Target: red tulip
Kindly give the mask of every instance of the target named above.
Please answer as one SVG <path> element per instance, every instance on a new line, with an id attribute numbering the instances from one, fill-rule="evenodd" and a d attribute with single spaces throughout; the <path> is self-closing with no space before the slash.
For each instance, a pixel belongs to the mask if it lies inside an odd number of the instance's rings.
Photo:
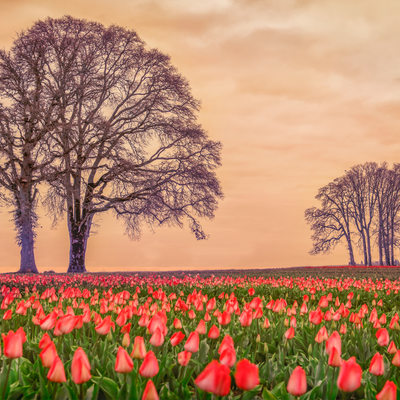
<path id="1" fill-rule="evenodd" d="M 231 367 L 235 364 L 236 360 L 236 353 L 234 347 L 225 347 L 225 348 L 221 354 L 219 359 L 221 364 L 223 364 L 227 366 L 227 367 Z"/>
<path id="2" fill-rule="evenodd" d="M 290 327 L 285 333 L 284 335 L 287 340 L 289 340 L 293 338 L 295 334 L 294 328 L 292 327 Z"/>
<path id="3" fill-rule="evenodd" d="M 26 342 L 26 334 L 23 328 L 21 327 L 20 327 L 16 330 L 15 335 L 19 335 L 23 344 L 24 343 Z"/>
<path id="4" fill-rule="evenodd" d="M 108 316 L 104 318 L 102 322 L 95 326 L 95 331 L 99 334 L 103 335 L 107 335 L 110 331 L 112 327 L 113 329 L 115 326 L 115 325 L 111 320 L 111 318 L 112 317 Z"/>
<path id="5" fill-rule="evenodd" d="M 236 366 L 235 379 L 236 384 L 240 389 L 245 390 L 251 390 L 256 387 L 259 383 L 259 373 L 258 366 L 252 363 L 248 359 L 243 359 L 238 362 Z"/>
<path id="6" fill-rule="evenodd" d="M 190 360 L 192 353 L 187 351 L 183 351 L 179 353 L 178 354 L 178 363 L 183 366 L 186 366 Z"/>
<path id="7" fill-rule="evenodd" d="M 129 335 L 131 328 L 131 323 L 128 323 L 121 328 L 121 333 L 125 333 L 123 334 L 128 333 Z"/>
<path id="8" fill-rule="evenodd" d="M 329 355 L 328 365 L 335 367 L 340 367 L 342 362 L 341 356 L 337 348 L 335 347 L 333 347 Z"/>
<path id="9" fill-rule="evenodd" d="M 151 335 L 155 332 L 158 327 L 164 337 L 166 335 L 168 330 L 166 326 L 167 319 L 166 315 L 162 312 L 159 312 L 153 316 L 149 322 L 149 323 L 147 327 Z"/>
<path id="10" fill-rule="evenodd" d="M 66 382 L 66 378 L 65 373 L 64 366 L 62 362 L 58 356 L 56 355 L 54 359 L 50 369 L 47 375 L 47 379 L 53 382 L 57 382 L 59 383 Z"/>
<path id="11" fill-rule="evenodd" d="M 392 360 L 392 364 L 398 367 L 400 367 L 400 349 L 398 350 L 397 350 Z"/>
<path id="12" fill-rule="evenodd" d="M 382 390 L 376 395 L 376 399 L 379 400 L 396 400 L 397 398 L 397 386 L 391 381 L 386 381 L 386 382 Z"/>
<path id="13" fill-rule="evenodd" d="M 392 340 L 389 345 L 387 350 L 389 354 L 395 354 L 397 350 L 397 348 L 394 342 Z"/>
<path id="14" fill-rule="evenodd" d="M 306 374 L 304 370 L 301 366 L 297 366 L 292 372 L 287 385 L 287 391 L 294 396 L 300 396 L 307 392 L 307 385 Z"/>
<path id="15" fill-rule="evenodd" d="M 226 311 L 224 311 L 217 317 L 219 324 L 224 326 L 229 324 L 231 320 L 231 314 L 230 314 Z"/>
<path id="16" fill-rule="evenodd" d="M 338 350 L 339 356 L 341 353 L 341 339 L 340 334 L 336 331 L 335 330 L 327 340 L 326 343 L 326 352 L 329 356 L 334 346 Z"/>
<path id="17" fill-rule="evenodd" d="M 159 397 L 156 389 L 154 384 L 150 379 L 147 383 L 143 393 L 142 400 L 159 400 Z"/>
<path id="18" fill-rule="evenodd" d="M 337 385 L 339 389 L 345 392 L 351 392 L 356 390 L 360 387 L 361 383 L 362 369 L 357 363 L 355 357 L 351 357 L 348 361 L 344 361 L 344 359 L 340 368 L 339 375 L 337 381 Z"/>
<path id="19" fill-rule="evenodd" d="M 122 346 L 127 348 L 130 344 L 130 337 L 129 333 L 124 333 L 122 341 Z"/>
<path id="20" fill-rule="evenodd" d="M 133 367 L 133 362 L 131 358 L 124 348 L 120 346 L 117 353 L 115 365 L 115 371 L 119 373 L 128 373 L 132 371 Z"/>
<path id="21" fill-rule="evenodd" d="M 2 335 L 4 346 L 4 355 L 9 358 L 17 358 L 22 357 L 23 353 L 23 337 L 18 331 L 14 333 L 11 329 L 7 335 L 3 334 Z"/>
<path id="22" fill-rule="evenodd" d="M 134 340 L 133 349 L 131 355 L 132 358 L 137 359 L 144 359 L 145 355 L 146 355 L 146 351 L 143 337 L 139 336 L 136 336 Z"/>
<path id="23" fill-rule="evenodd" d="M 3 316 L 3 320 L 10 320 L 12 317 L 12 310 L 10 309 L 8 310 L 7 310 Z"/>
<path id="24" fill-rule="evenodd" d="M 380 328 L 376 333 L 376 335 L 377 341 L 380 346 L 387 346 L 389 343 L 389 334 L 386 328 Z"/>
<path id="25" fill-rule="evenodd" d="M 55 336 L 59 336 L 63 334 L 67 334 L 71 332 L 74 328 L 77 322 L 74 316 L 70 315 L 67 314 L 58 319 L 55 325 L 54 332 L 53 332 Z"/>
<path id="26" fill-rule="evenodd" d="M 213 325 L 210 329 L 208 333 L 208 337 L 211 339 L 217 339 L 219 337 L 220 333 L 220 332 L 217 326 L 215 325 Z"/>
<path id="27" fill-rule="evenodd" d="M 229 394 L 230 388 L 231 383 L 230 372 L 229 368 L 215 360 L 214 360 L 205 367 L 205 368 L 198 376 L 195 380 L 195 384 L 201 389 L 207 392 L 212 393 L 218 396 L 225 396 Z"/>
<path id="28" fill-rule="evenodd" d="M 222 340 L 218 350 L 218 354 L 221 354 L 227 346 L 228 347 L 234 347 L 234 343 L 232 338 L 231 336 L 227 334 Z"/>
<path id="29" fill-rule="evenodd" d="M 165 339 L 160 328 L 158 326 L 153 333 L 149 341 L 150 344 L 156 347 L 157 347 L 161 346 L 164 342 Z"/>
<path id="30" fill-rule="evenodd" d="M 86 354 L 82 348 L 78 347 L 74 354 L 71 365 L 71 370 L 72 380 L 77 384 L 81 384 L 91 379 L 91 375 L 90 370 L 91 369 L 89 361 Z"/>
<path id="31" fill-rule="evenodd" d="M 252 311 L 250 310 L 244 310 L 240 316 L 239 319 L 241 326 L 246 327 L 251 325 L 252 321 Z"/>
<path id="32" fill-rule="evenodd" d="M 373 357 L 370 363 L 369 372 L 374 375 L 379 376 L 384 374 L 384 364 L 383 357 L 378 351 Z"/>
<path id="33" fill-rule="evenodd" d="M 317 325 L 321 323 L 322 322 L 323 314 L 322 312 L 318 307 L 317 310 L 309 312 L 309 320 L 312 324 Z"/>
<path id="34" fill-rule="evenodd" d="M 55 344 L 51 341 L 41 352 L 39 355 L 40 358 L 44 367 L 49 368 L 51 367 L 53 363 L 55 358 L 57 357 L 57 353 L 56 349 Z"/>
<path id="35" fill-rule="evenodd" d="M 153 351 L 149 351 L 144 358 L 142 363 L 139 369 L 139 374 L 144 377 L 150 378 L 156 376 L 159 371 L 159 367 L 157 359 Z"/>
<path id="36" fill-rule="evenodd" d="M 198 332 L 194 331 L 195 332 L 191 332 L 184 346 L 184 349 L 193 353 L 197 352 L 199 349 L 199 336 Z"/>
<path id="37" fill-rule="evenodd" d="M 182 341 L 185 337 L 185 335 L 180 331 L 178 331 L 171 336 L 170 341 L 172 346 L 175 346 L 182 342 Z"/>
<path id="38" fill-rule="evenodd" d="M 173 322 L 174 328 L 177 329 L 182 329 L 182 326 L 181 321 L 177 318 L 175 318 Z"/>
<path id="39" fill-rule="evenodd" d="M 48 315 L 40 321 L 40 325 L 41 329 L 45 330 L 49 330 L 53 329 L 56 323 L 57 317 L 57 315 L 54 311 Z"/>
<path id="40" fill-rule="evenodd" d="M 197 332 L 202 335 L 206 333 L 206 325 L 204 320 L 202 318 L 199 322 L 198 326 L 196 328 L 196 332 Z"/>
<path id="41" fill-rule="evenodd" d="M 44 334 L 39 342 L 39 347 L 42 351 L 46 346 L 47 348 L 48 344 L 52 342 L 51 338 L 50 337 L 47 333 L 44 333 Z"/>

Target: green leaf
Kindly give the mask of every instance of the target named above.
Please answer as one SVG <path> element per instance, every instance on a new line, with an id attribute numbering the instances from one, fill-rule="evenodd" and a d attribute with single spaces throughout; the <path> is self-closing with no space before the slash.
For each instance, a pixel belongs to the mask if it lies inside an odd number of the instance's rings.
<path id="1" fill-rule="evenodd" d="M 206 341 L 204 340 L 200 342 L 199 352 L 200 356 L 199 357 L 199 361 L 202 363 L 206 363 L 208 359 L 208 356 L 210 347 Z"/>
<path id="2" fill-rule="evenodd" d="M 271 392 L 265 388 L 264 389 L 262 393 L 262 396 L 263 400 L 278 400 L 276 396 Z"/>
<path id="3" fill-rule="evenodd" d="M 289 400 L 289 396 L 286 390 L 286 385 L 284 381 L 283 381 L 279 383 L 272 389 L 272 392 L 278 399 L 283 400 Z"/>
<path id="4" fill-rule="evenodd" d="M 99 386 L 111 399 L 117 399 L 118 395 L 118 385 L 116 382 L 109 378 L 105 377 L 102 377 L 98 378 L 92 378 Z"/>

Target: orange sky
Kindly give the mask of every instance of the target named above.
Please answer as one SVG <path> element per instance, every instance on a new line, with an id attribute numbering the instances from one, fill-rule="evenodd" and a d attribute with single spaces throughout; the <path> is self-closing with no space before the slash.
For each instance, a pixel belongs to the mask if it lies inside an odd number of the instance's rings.
<path id="1" fill-rule="evenodd" d="M 136 31 L 147 44 L 169 54 L 173 63 L 190 82 L 194 94 L 202 103 L 200 121 L 211 137 L 223 143 L 223 167 L 218 170 L 225 196 L 213 220 L 204 222 L 210 240 L 198 242 L 189 231 L 169 228 L 156 229 L 154 233 L 145 229 L 140 241 L 130 241 L 121 223 L 107 215 L 97 219 L 97 233 L 90 238 L 87 255 L 87 268 L 93 270 L 213 268 L 343 264 L 348 262 L 345 249 L 340 247 L 330 255 L 310 256 L 310 231 L 304 220 L 304 210 L 316 204 L 314 197 L 318 189 L 353 165 L 367 161 L 400 162 L 400 75 L 399 26 L 400 4 L 398 0 L 207 0 L 198 1 L 180 0 L 1 0 L 0 47 L 9 48 L 16 33 L 28 27 L 36 20 L 47 16 L 58 17 L 67 14 L 108 24 L 115 23 Z M 68 262 L 68 238 L 65 219 L 53 230 L 50 220 L 42 210 L 36 248 L 36 259 L 39 270 L 66 270 Z M 9 213 L 4 207 L 0 212 L 0 271 L 16 270 L 19 264 L 19 254 Z"/>

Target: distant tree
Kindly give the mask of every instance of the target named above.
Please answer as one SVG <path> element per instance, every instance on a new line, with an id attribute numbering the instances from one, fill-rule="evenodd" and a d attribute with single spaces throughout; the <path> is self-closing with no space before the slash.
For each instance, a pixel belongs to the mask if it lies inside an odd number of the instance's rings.
<path id="1" fill-rule="evenodd" d="M 37 221 L 38 185 L 46 179 L 46 167 L 50 161 L 46 147 L 46 138 L 56 118 L 55 111 L 56 105 L 53 98 L 46 91 L 43 71 L 44 63 L 44 48 L 40 42 L 28 42 L 21 35 L 14 43 L 10 52 L 0 51 L 0 199 L 6 206 L 11 207 L 17 234 L 17 243 L 21 247 L 20 272 L 28 272 L 37 273 L 34 251 L 35 229 Z"/>
<path id="2" fill-rule="evenodd" d="M 354 264 L 354 258 L 353 243 L 355 238 L 364 258 L 364 265 L 373 265 L 373 245 L 377 245 L 379 256 L 379 264 L 394 265 L 396 261 L 394 255 L 395 248 L 400 245 L 400 239 L 398 234 L 400 229 L 400 164 L 394 164 L 393 168 L 389 169 L 386 162 L 379 165 L 373 162 L 368 162 L 361 165 L 354 166 L 343 175 L 319 190 L 316 199 L 322 203 L 321 209 L 314 207 L 306 210 L 305 215 L 306 220 L 311 226 L 312 232 L 313 248 L 310 254 L 315 254 L 329 251 L 342 240 L 346 240 L 349 252 L 350 264 Z"/>
<path id="3" fill-rule="evenodd" d="M 361 240 L 364 257 L 364 265 L 372 265 L 372 248 L 371 244 L 372 230 L 372 226 L 376 209 L 377 197 L 377 190 L 379 181 L 377 172 L 378 168 L 377 163 L 369 162 L 362 165 L 356 165 L 346 172 L 344 179 L 344 184 L 348 187 L 349 199 L 351 206 L 353 221 L 359 233 Z"/>
<path id="4" fill-rule="evenodd" d="M 346 241 L 347 247 L 349 254 L 349 265 L 355 265 L 353 246 L 352 241 L 350 204 L 347 190 L 343 183 L 342 179 L 337 179 L 319 190 L 316 199 L 322 202 L 322 208 L 313 207 L 306 210 L 305 215 L 306 221 L 310 224 L 312 232 L 313 247 L 309 254 L 326 253 L 333 249 L 342 239 Z"/>
<path id="5" fill-rule="evenodd" d="M 56 218 L 66 211 L 70 238 L 69 272 L 85 272 L 85 255 L 94 217 L 98 214 L 111 211 L 125 222 L 127 232 L 133 237 L 138 237 L 142 223 L 183 225 L 186 219 L 198 240 L 206 237 L 198 219 L 202 217 L 212 218 L 222 191 L 214 170 L 220 165 L 220 143 L 210 140 L 197 121 L 198 103 L 191 94 L 189 85 L 170 63 L 169 57 L 156 50 L 146 48 L 135 32 L 115 26 L 106 28 L 100 24 L 67 17 L 37 22 L 22 38 L 31 45 L 34 58 L 37 42 L 45 48 L 44 78 L 51 98 L 57 98 L 57 127 L 51 131 L 50 150 L 53 160 L 48 171 L 50 188 L 46 200 L 47 206 Z"/>
<path id="6" fill-rule="evenodd" d="M 379 264 L 395 265 L 394 252 L 395 245 L 398 245 L 398 238 L 397 234 L 399 229 L 400 193 L 400 164 L 395 164 L 392 170 L 387 169 L 385 164 L 377 171 L 379 181 L 379 185 L 377 189 L 377 197 L 378 217 L 376 222 L 378 234 Z M 385 262 L 383 262 L 383 254 L 385 257 Z"/>

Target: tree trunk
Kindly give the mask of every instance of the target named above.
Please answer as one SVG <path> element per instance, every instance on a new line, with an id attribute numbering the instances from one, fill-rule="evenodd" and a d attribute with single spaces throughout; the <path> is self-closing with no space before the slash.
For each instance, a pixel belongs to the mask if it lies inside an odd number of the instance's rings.
<path id="1" fill-rule="evenodd" d="M 33 233 L 32 224 L 27 221 L 21 226 L 21 249 L 20 254 L 21 256 L 19 273 L 38 273 L 35 261 L 34 250 L 34 235 Z"/>
<path id="2" fill-rule="evenodd" d="M 382 216 L 381 212 L 379 212 L 379 216 L 378 233 L 378 240 L 379 258 L 379 265 L 383 266 L 383 246 L 382 227 Z"/>
<path id="3" fill-rule="evenodd" d="M 390 247 L 390 258 L 391 264 L 389 265 L 395 265 L 394 254 L 394 234 L 395 236 L 394 229 L 394 221 L 392 220 L 391 226 L 391 230 Z"/>
<path id="4" fill-rule="evenodd" d="M 351 241 L 348 241 L 349 258 L 349 265 L 353 266 L 357 263 L 355 263 L 354 254 L 352 246 Z"/>
<path id="5" fill-rule="evenodd" d="M 366 266 L 368 265 L 368 261 L 367 250 L 366 241 L 364 231 L 361 231 L 362 242 L 363 246 L 364 260 L 364 265 Z"/>
<path id="6" fill-rule="evenodd" d="M 87 242 L 89 235 L 89 229 L 87 225 L 82 226 L 80 230 L 78 225 L 74 225 L 70 227 L 70 245 L 69 262 L 68 273 L 81 273 L 86 272 L 85 259 L 86 252 L 87 246 Z"/>
<path id="7" fill-rule="evenodd" d="M 390 237 L 390 233 L 389 222 L 388 224 L 389 219 L 387 218 L 386 224 L 386 228 L 384 231 L 384 245 L 385 255 L 386 265 L 390 266 L 391 265 L 390 256 L 390 241 L 391 243 Z"/>
<path id="8" fill-rule="evenodd" d="M 372 264 L 372 260 L 371 243 L 370 234 L 369 229 L 366 229 L 366 235 L 367 249 L 368 265 L 371 266 Z"/>
<path id="9" fill-rule="evenodd" d="M 18 242 L 21 248 L 20 255 L 20 266 L 19 273 L 38 273 L 35 261 L 34 250 L 34 234 L 33 230 L 34 218 L 32 207 L 29 200 L 30 198 L 29 192 L 26 188 L 20 191 L 19 196 L 19 203 L 20 205 L 19 214 L 16 220 L 18 228 Z"/>

